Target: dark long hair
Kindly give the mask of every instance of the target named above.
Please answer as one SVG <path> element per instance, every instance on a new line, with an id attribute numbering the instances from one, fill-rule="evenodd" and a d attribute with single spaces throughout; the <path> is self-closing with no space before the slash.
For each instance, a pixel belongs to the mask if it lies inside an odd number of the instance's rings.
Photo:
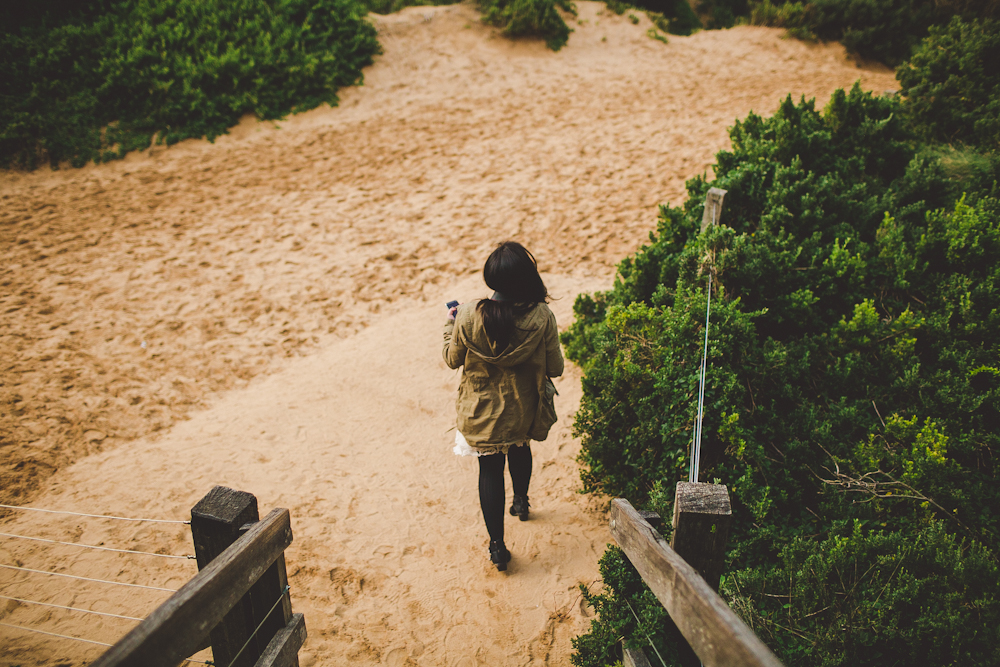
<path id="1" fill-rule="evenodd" d="M 518 317 L 534 307 L 535 303 L 548 301 L 548 292 L 538 272 L 536 260 L 530 252 L 519 243 L 512 241 L 507 241 L 499 244 L 486 261 L 483 272 L 486 285 L 496 292 L 496 299 L 482 299 L 476 307 L 481 315 L 488 338 L 495 343 L 497 351 L 505 350 L 516 330 L 516 321 Z"/>

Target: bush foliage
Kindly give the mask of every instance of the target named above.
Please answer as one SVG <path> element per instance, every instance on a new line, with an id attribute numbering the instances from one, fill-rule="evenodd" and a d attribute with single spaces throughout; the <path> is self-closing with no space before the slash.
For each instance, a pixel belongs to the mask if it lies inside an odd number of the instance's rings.
<path id="1" fill-rule="evenodd" d="M 920 146 L 894 99 L 873 97 L 856 88 L 836 93 L 822 114 L 809 102 L 786 99 L 771 119 L 752 114 L 731 129 L 732 149 L 717 154 L 716 178 L 690 180 L 684 207 L 663 207 L 652 242 L 621 263 L 613 290 L 577 299 L 576 320 L 564 337 L 567 354 L 585 369 L 583 398 L 576 420 L 585 490 L 627 497 L 636 505 L 655 504 L 669 517 L 671 499 L 656 485 L 686 478 L 696 402 L 708 272 L 714 277 L 701 479 L 718 479 L 729 486 L 735 516 L 723 592 L 788 665 L 840 665 L 921 664 L 920 656 L 935 656 L 934 664 L 997 664 L 1000 633 L 998 558 L 1000 489 L 993 453 L 1000 443 L 1000 191 L 1000 160 L 987 154 L 949 162 L 940 150 Z M 577 641 L 576 665 L 599 664 L 615 651 L 613 636 L 637 637 L 605 626 L 604 615 L 591 633 Z M 727 190 L 721 225 L 700 233 L 704 196 L 710 185 Z M 610 585 L 601 601 L 611 623 L 627 618 L 630 593 Z M 617 573 L 624 566 L 613 550 L 604 566 Z M 672 650 L 670 637 L 652 636 L 662 652 Z"/>
<path id="2" fill-rule="evenodd" d="M 616 0 L 608 0 L 605 4 L 609 10 L 621 15 L 630 9 L 641 9 L 645 11 L 655 26 L 667 33 L 679 35 L 689 35 L 703 26 L 687 0 L 637 0 L 633 3 Z"/>
<path id="3" fill-rule="evenodd" d="M 362 81 L 362 70 L 379 50 L 374 29 L 364 18 L 365 10 L 352 0 L 122 0 L 118 2 L 90 2 L 62 12 L 63 3 L 42 4 L 36 12 L 6 10 L 5 30 L 0 37 L 0 61 L 5 73 L 0 88 L 0 163 L 32 168 L 44 157 L 54 166 L 67 160 L 77 167 L 90 160 L 103 161 L 149 146 L 154 136 L 168 145 L 189 137 L 217 137 L 249 112 L 263 119 L 277 119 L 289 113 L 313 108 L 324 102 L 336 104 L 338 88 Z"/>
<path id="4" fill-rule="evenodd" d="M 1000 18 L 1000 0 L 748 0 L 700 0 L 697 10 L 707 16 L 707 27 L 726 28 L 741 22 L 787 28 L 792 36 L 809 40 L 841 41 L 848 50 L 862 57 L 895 66 L 910 58 L 933 26 L 944 26 L 956 15 L 970 21 L 988 18 Z"/>
<path id="5" fill-rule="evenodd" d="M 66 161 L 74 166 L 120 158 L 130 151 L 147 148 L 153 141 L 170 144 L 192 137 L 213 140 L 249 112 L 268 121 L 328 103 L 336 105 L 338 88 L 362 82 L 362 71 L 380 51 L 374 27 L 364 18 L 368 11 L 387 13 L 412 5 L 450 4 L 458 0 L 130 0 L 41 0 L 35 3 L 4 3 L 0 8 L 0 63 L 6 75 L 0 80 L 0 167 L 34 168 L 46 160 L 53 168 Z M 555 51 L 564 46 L 571 31 L 556 8 L 576 13 L 570 0 L 483 0 L 480 5 L 486 22 L 501 28 L 506 36 L 541 36 Z"/>
<path id="6" fill-rule="evenodd" d="M 567 43 L 571 31 L 557 8 L 572 14 L 576 14 L 576 9 L 570 0 L 480 0 L 479 4 L 485 23 L 501 28 L 504 35 L 512 37 L 542 37 L 550 49 L 557 51 Z"/>
<path id="7" fill-rule="evenodd" d="M 904 98 L 903 111 L 909 115 L 911 123 L 928 140 L 947 143 L 958 142 L 988 150 L 1000 150 L 1000 21 L 965 22 L 955 16 L 947 26 L 931 27 L 929 36 L 911 60 L 897 71 Z"/>

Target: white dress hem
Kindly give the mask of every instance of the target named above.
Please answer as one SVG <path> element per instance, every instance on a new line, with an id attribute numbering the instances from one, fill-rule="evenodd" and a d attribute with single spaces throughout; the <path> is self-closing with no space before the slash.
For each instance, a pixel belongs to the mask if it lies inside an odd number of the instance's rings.
<path id="1" fill-rule="evenodd" d="M 456 429 L 455 445 L 452 450 L 455 455 L 477 457 L 501 453 L 506 454 L 510 447 L 523 445 L 528 442 L 516 442 L 503 444 L 491 445 L 475 448 L 468 444 L 467 440 L 461 432 Z"/>

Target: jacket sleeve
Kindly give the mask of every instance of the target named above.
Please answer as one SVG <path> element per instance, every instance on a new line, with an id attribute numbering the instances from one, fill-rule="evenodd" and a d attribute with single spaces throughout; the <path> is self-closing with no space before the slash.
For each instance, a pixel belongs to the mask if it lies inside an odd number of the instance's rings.
<path id="1" fill-rule="evenodd" d="M 558 328 L 554 314 L 550 312 L 545 334 L 546 360 L 546 375 L 550 377 L 557 377 L 562 375 L 564 371 L 564 361 L 560 346 Z"/>
<path id="2" fill-rule="evenodd" d="M 457 320 L 448 320 L 445 324 L 444 328 L 443 347 L 443 357 L 446 364 L 452 369 L 456 369 L 462 366 L 464 362 L 466 354 L 466 347 L 459 336 L 454 332 Z"/>

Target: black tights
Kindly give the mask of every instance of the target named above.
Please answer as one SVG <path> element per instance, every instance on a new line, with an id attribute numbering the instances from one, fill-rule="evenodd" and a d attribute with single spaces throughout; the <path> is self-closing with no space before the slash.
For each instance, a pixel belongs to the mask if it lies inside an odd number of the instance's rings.
<path id="1" fill-rule="evenodd" d="M 509 460 L 509 468 L 514 494 L 527 496 L 532 468 L 532 458 L 529 444 L 518 446 L 511 446 L 506 456 L 500 453 L 478 457 L 480 467 L 479 490 L 482 512 L 491 541 L 503 542 L 504 531 L 505 491 L 503 478 L 505 458 Z"/>

